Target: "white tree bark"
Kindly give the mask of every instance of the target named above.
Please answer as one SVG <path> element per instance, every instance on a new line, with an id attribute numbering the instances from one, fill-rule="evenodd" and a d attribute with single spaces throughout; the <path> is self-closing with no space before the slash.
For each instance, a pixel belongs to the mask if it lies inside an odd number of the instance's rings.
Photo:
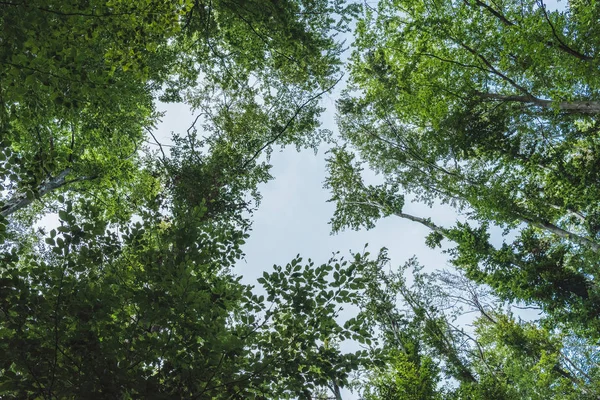
<path id="1" fill-rule="evenodd" d="M 600 102 L 596 101 L 585 101 L 559 102 L 551 100 L 546 100 L 531 96 L 515 95 L 505 95 L 493 93 L 478 93 L 477 95 L 482 98 L 487 99 L 500 101 L 525 103 L 547 108 L 557 107 L 561 110 L 572 113 L 592 114 L 596 114 L 600 113 Z"/>
<path id="2" fill-rule="evenodd" d="M 34 199 L 28 198 L 25 193 L 17 193 L 7 200 L 1 208 L 0 215 L 7 217 L 32 203 Z M 42 184 L 37 191 L 37 197 L 40 198 L 49 193 L 69 183 L 66 179 L 67 175 L 72 171 L 69 167 L 58 174 L 58 175 Z"/>

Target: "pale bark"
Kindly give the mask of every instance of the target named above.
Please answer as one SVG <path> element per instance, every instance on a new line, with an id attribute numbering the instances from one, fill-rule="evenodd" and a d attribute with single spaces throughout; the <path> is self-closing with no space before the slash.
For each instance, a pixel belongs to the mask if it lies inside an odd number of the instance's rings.
<path id="1" fill-rule="evenodd" d="M 597 253 L 600 253 L 600 244 L 597 243 L 587 238 L 568 231 L 561 228 L 549 222 L 537 221 L 521 216 L 516 217 L 523 222 L 534 226 L 540 229 L 545 230 L 559 237 L 567 240 L 582 246 L 587 247 Z"/>
<path id="2" fill-rule="evenodd" d="M 505 95 L 493 93 L 476 93 L 480 98 L 508 102 L 517 102 L 535 105 L 545 108 L 554 108 L 571 113 L 592 114 L 596 114 L 600 113 L 600 102 L 588 100 L 567 102 L 565 101 L 558 101 L 540 99 L 534 96 L 518 95 Z"/>
<path id="3" fill-rule="evenodd" d="M 559 237 L 588 248 L 597 253 L 600 253 L 600 244 L 597 243 L 587 238 L 565 230 L 549 222 L 537 221 L 519 215 L 514 216 L 521 221 L 528 224 L 547 231 Z M 390 213 L 404 219 L 419 223 L 438 233 L 442 234 L 446 238 L 449 230 L 436 225 L 428 219 L 423 218 L 400 212 L 392 212 Z M 379 204 L 371 202 L 348 202 L 351 204 L 357 204 L 367 205 L 381 209 L 385 211 L 385 207 Z"/>
<path id="4" fill-rule="evenodd" d="M 3 217 L 7 217 L 19 210 L 24 208 L 33 202 L 35 200 L 27 197 L 25 193 L 17 193 L 5 202 L 1 209 L 0 213 Z M 40 186 L 37 192 L 37 197 L 40 198 L 49 193 L 69 183 L 66 179 L 67 175 L 72 171 L 69 167 Z"/>
<path id="5" fill-rule="evenodd" d="M 399 212 L 393 214 L 399 217 L 410 220 L 414 222 L 417 222 L 427 227 L 432 230 L 445 236 L 447 236 L 447 230 L 443 228 L 438 226 L 432 222 L 428 219 L 423 218 L 414 216 L 409 214 Z"/>
<path id="6" fill-rule="evenodd" d="M 597 243 L 589 239 L 565 230 L 551 223 L 535 221 L 521 216 L 516 217 L 523 222 L 547 231 L 557 236 L 590 249 L 597 253 L 600 253 L 600 244 Z M 447 230 L 436 225 L 430 221 L 430 220 L 403 213 L 394 213 L 396 216 L 416 222 L 417 222 L 445 236 L 447 235 Z"/>

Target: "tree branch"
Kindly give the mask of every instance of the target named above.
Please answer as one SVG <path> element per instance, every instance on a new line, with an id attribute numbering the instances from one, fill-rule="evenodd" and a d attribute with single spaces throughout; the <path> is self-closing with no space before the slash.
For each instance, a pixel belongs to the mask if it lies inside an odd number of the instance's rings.
<path id="1" fill-rule="evenodd" d="M 485 9 L 492 14 L 501 21 L 504 25 L 509 26 L 514 26 L 515 24 L 509 20 L 503 15 L 499 12 L 497 11 L 487 4 L 479 0 L 475 0 L 475 4 Z M 470 5 L 470 4 L 468 0 L 463 0 L 466 5 Z"/>
<path id="2" fill-rule="evenodd" d="M 288 120 L 281 130 L 272 138 L 254 153 L 251 158 L 244 162 L 241 168 L 243 170 L 253 161 L 268 147 L 275 143 L 278 139 L 282 137 L 283 135 L 303 109 L 309 104 L 327 92 L 331 90 L 340 82 L 344 75 L 341 75 L 334 83 L 322 91 L 318 93 L 311 97 L 302 104 Z"/>
<path id="3" fill-rule="evenodd" d="M 488 99 L 497 101 L 525 103 L 532 104 L 540 107 L 547 108 L 557 107 L 561 110 L 570 113 L 593 114 L 600 114 L 600 102 L 596 101 L 587 101 L 559 102 L 552 100 L 543 100 L 529 94 L 525 96 L 519 95 L 506 95 L 495 93 L 474 92 L 475 95 L 483 99 Z"/>
<path id="4" fill-rule="evenodd" d="M 489 69 L 489 71 L 498 76 L 527 96 L 535 98 L 526 88 L 522 86 L 517 83 L 512 79 L 496 69 L 491 62 L 482 55 L 475 50 L 464 43 L 450 36 L 449 36 L 455 43 L 462 47 L 470 53 L 481 60 Z"/>
<path id="5" fill-rule="evenodd" d="M 168 159 L 164 151 L 163 146 L 157 139 L 153 133 L 152 130 L 146 127 L 145 128 L 145 129 L 152 137 L 156 143 L 159 147 L 160 151 L 161 152 L 163 157 L 161 160 L 161 161 L 165 167 L 167 166 L 166 161 Z"/>
<path id="6" fill-rule="evenodd" d="M 42 184 L 39 188 L 35 197 L 40 198 L 48 193 L 68 184 L 77 181 L 67 181 L 66 176 L 71 172 L 71 168 L 66 168 L 55 177 Z M 34 198 L 33 199 L 22 193 L 17 193 L 4 204 L 0 210 L 0 215 L 7 217 L 17 211 L 27 206 L 33 202 Z"/>
<path id="7" fill-rule="evenodd" d="M 559 36 L 554 25 L 551 21 L 547 13 L 545 5 L 543 0 L 539 0 L 539 4 L 545 19 L 550 26 L 552 31 L 553 35 L 558 42 L 558 48 L 563 51 L 579 59 L 584 61 L 588 61 L 592 60 L 592 58 L 573 49 L 564 43 Z M 551 42 L 547 42 L 551 45 L 554 44 Z"/>

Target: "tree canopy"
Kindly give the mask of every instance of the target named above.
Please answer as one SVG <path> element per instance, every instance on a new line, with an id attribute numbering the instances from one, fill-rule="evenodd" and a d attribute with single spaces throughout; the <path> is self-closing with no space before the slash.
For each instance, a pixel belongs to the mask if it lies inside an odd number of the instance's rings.
<path id="1" fill-rule="evenodd" d="M 414 304 L 414 293 L 400 291 L 417 319 L 429 318 L 448 332 L 416 341 L 434 347 L 433 358 L 443 356 L 438 365 L 460 383 L 457 398 L 580 398 L 597 396 L 597 389 L 587 386 L 595 379 L 581 375 L 595 369 L 595 362 L 573 374 L 560 365 L 572 353 L 583 352 L 582 348 L 568 350 L 567 337 L 576 338 L 569 343 L 588 343 L 593 355 L 598 333 L 598 271 L 597 254 L 600 248 L 595 222 L 598 206 L 597 150 L 598 37 L 590 18 L 599 13 L 596 5 L 571 1 L 565 11 L 550 10 L 543 1 L 381 1 L 376 5 L 366 4 L 357 25 L 349 88 L 338 103 L 338 122 L 342 145 L 330 152 L 327 182 L 336 207 L 331 230 L 374 228 L 378 219 L 393 215 L 428 227 L 431 233 L 425 240 L 430 247 L 446 246 L 452 264 L 473 283 L 489 286 L 500 303 L 537 307 L 542 313 L 534 325 L 522 323 L 509 314 L 480 316 L 476 332 L 460 339 L 433 307 L 431 294 Z M 423 353 L 406 365 L 406 355 L 394 348 L 389 363 L 373 376 L 372 398 L 397 398 L 411 379 L 435 379 L 436 368 L 423 370 Z M 453 226 L 443 226 L 427 215 L 410 215 L 404 204 L 412 199 L 434 207 L 441 203 L 453 206 L 462 218 Z M 543 355 L 530 353 L 524 337 L 548 344 Z M 366 167 L 381 174 L 380 184 L 367 184 L 363 172 Z M 478 360 L 454 346 L 456 340 L 478 344 L 471 350 Z M 436 398 L 451 395 L 433 391 L 422 398 Z M 531 375 L 536 368 L 549 374 L 544 377 Z M 500 366 L 503 358 L 514 364 Z"/>
<path id="2" fill-rule="evenodd" d="M 331 176 L 328 182 L 338 206 L 333 228 L 372 226 L 375 219 L 392 214 L 420 223 L 431 229 L 428 244 L 436 247 L 444 238 L 457 245 L 451 252 L 453 263 L 467 273 L 468 278 L 492 286 L 503 299 L 540 305 L 556 323 L 576 324 L 589 335 L 597 337 L 597 254 L 600 249 L 595 222 L 598 211 L 597 112 L 594 108 L 598 98 L 596 38 L 587 20 L 598 8 L 574 3 L 564 12 L 548 10 L 543 2 L 427 1 L 381 1 L 376 9 L 368 8 L 357 29 L 356 49 L 351 64 L 352 86 L 338 104 L 340 132 L 350 147 L 334 151 L 330 161 Z M 440 226 L 426 216 L 410 215 L 402 211 L 405 193 L 430 205 L 442 202 L 455 207 L 467 220 L 452 227 Z M 363 162 L 384 175 L 385 184 L 376 188 L 363 184 L 360 172 Z M 495 226 L 504 229 L 505 238 L 494 242 L 490 234 Z"/>
<path id="3" fill-rule="evenodd" d="M 0 398 L 340 399 L 348 387 L 364 399 L 599 399 L 600 278 L 599 89 L 600 7 L 594 2 L 571 0 L 564 11 L 551 9 L 541 0 L 387 0 L 361 4 L 339 0 L 158 0 L 0 1 Z M 244 259 L 244 244 L 252 232 L 252 219 L 261 199 L 260 186 L 272 179 L 270 153 L 280 146 L 318 149 L 324 141 L 329 143 L 326 186 L 335 205 L 331 231 L 374 229 L 380 218 L 395 216 L 429 228 L 425 243 L 448 253 L 451 268 L 432 272 L 413 258 L 396 269 L 385 248 L 373 255 L 365 249 L 319 263 L 298 257 L 265 270 L 255 284 L 246 284 L 232 269 Z M 337 104 L 338 135 L 320 127 L 321 98 L 339 84 L 347 66 L 349 83 Z M 164 103 L 179 103 L 191 110 L 189 128 L 179 132 L 158 132 Z M 409 201 L 452 206 L 460 217 L 454 225 L 443 225 L 430 215 L 413 215 L 405 209 Z M 352 54 L 346 67 L 342 62 L 350 27 L 355 28 Z M 41 217 L 54 215 L 53 226 L 38 226 Z M 375 184 L 365 177 L 367 168 L 381 175 Z"/>

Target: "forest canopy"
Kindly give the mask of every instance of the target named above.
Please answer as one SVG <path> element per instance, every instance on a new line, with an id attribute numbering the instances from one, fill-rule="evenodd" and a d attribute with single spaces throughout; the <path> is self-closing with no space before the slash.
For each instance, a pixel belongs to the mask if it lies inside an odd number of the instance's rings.
<path id="1" fill-rule="evenodd" d="M 380 0 L 376 4 L 325 0 L 204 0 L 84 1 L 0 1 L 0 398 L 341 399 L 349 390 L 363 399 L 599 399 L 600 254 L 600 5 L 593 1 L 570 0 L 564 10 L 555 10 L 540 0 Z M 244 259 L 244 244 L 252 233 L 253 214 L 260 205 L 260 185 L 272 180 L 270 152 L 283 146 L 327 150 L 327 189 L 335 208 L 331 231 L 375 229 L 377 220 L 394 216 L 429 228 L 423 243 L 449 256 L 449 266 L 422 266 L 417 259 L 391 260 L 385 248 L 371 254 L 365 248 L 318 263 L 300 256 L 265 271 L 253 287 L 232 270 Z M 187 130 L 172 133 L 168 147 L 158 128 L 164 103 L 182 104 L 194 112 Z M 344 83 L 346 87 L 337 102 L 337 133 L 321 128 L 322 98 Z M 460 216 L 454 226 L 435 221 L 434 208 L 449 205 Z M 413 215 L 404 209 L 411 200 L 431 207 L 432 215 Z M 39 226 L 41 218 L 54 214 L 55 226 Z M 537 318 L 523 319 L 523 307 L 538 311 Z M 373 184 L 368 172 L 379 173 L 380 181 Z"/>

